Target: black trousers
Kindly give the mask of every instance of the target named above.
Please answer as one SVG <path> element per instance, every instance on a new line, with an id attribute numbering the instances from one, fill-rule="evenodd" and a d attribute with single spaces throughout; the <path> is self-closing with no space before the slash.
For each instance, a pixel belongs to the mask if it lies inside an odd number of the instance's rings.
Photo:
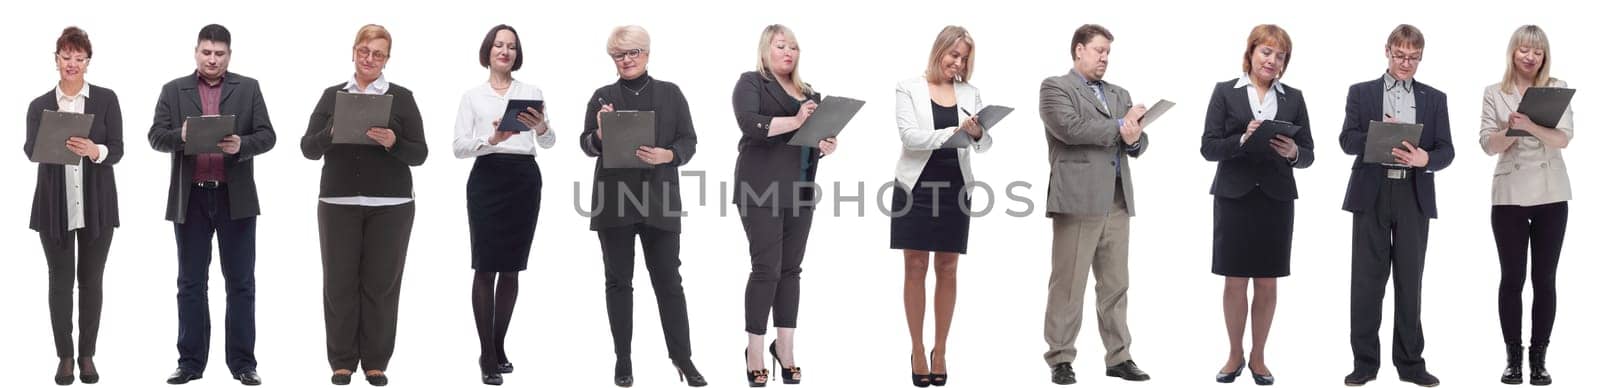
<path id="1" fill-rule="evenodd" d="M 1376 205 L 1371 211 L 1354 214 L 1351 292 L 1351 329 L 1350 340 L 1356 370 L 1374 372 L 1379 368 L 1380 341 L 1378 332 L 1383 318 L 1382 308 L 1386 285 L 1393 270 L 1394 296 L 1393 338 L 1392 359 L 1401 376 L 1411 376 L 1426 370 L 1423 356 L 1424 337 L 1420 319 L 1420 294 L 1428 232 L 1429 220 L 1421 210 L 1416 197 L 1413 178 L 1401 179 L 1386 179 L 1380 186 Z"/>
<path id="2" fill-rule="evenodd" d="M 331 369 L 357 370 L 357 362 L 365 370 L 386 370 L 395 345 L 400 289 L 408 245 L 415 214 L 415 203 L 373 207 L 318 203 L 318 216 L 323 268 L 323 286 L 327 355 Z"/>
<path id="3" fill-rule="evenodd" d="M 775 327 L 784 328 L 796 328 L 799 307 L 801 262 L 803 258 L 815 208 L 810 207 L 784 208 L 748 207 L 741 209 L 741 219 L 748 239 L 751 262 L 751 269 L 745 293 L 745 330 L 751 334 L 762 335 L 766 333 L 769 311 Z"/>
<path id="4" fill-rule="evenodd" d="M 605 271 L 606 306 L 614 344 L 614 352 L 619 359 L 628 359 L 631 355 L 631 341 L 633 329 L 633 306 L 634 240 L 636 236 L 642 244 L 645 262 L 657 302 L 662 328 L 670 358 L 674 360 L 688 360 L 691 356 L 690 331 L 685 296 L 679 271 L 680 234 L 640 224 L 603 229 L 598 231 Z"/>
<path id="5" fill-rule="evenodd" d="M 221 272 L 225 280 L 226 300 L 225 325 L 225 360 L 233 376 L 257 367 L 254 351 L 256 336 L 255 307 L 256 216 L 233 220 L 229 209 L 228 188 L 224 187 L 212 189 L 195 187 L 191 189 L 185 223 L 174 223 L 178 254 L 177 298 L 179 327 L 177 343 L 179 367 L 202 375 L 208 362 L 211 329 L 208 288 L 213 235 L 220 251 Z"/>
<path id="6" fill-rule="evenodd" d="M 1531 345 L 1548 345 L 1556 312 L 1556 272 L 1566 230 L 1568 215 L 1568 205 L 1565 201 L 1555 203 L 1527 207 L 1519 206 L 1494 206 L 1491 211 L 1491 222 L 1501 266 L 1501 278 L 1499 288 L 1499 315 L 1504 340 L 1507 345 L 1521 345 L 1522 292 L 1528 275 L 1529 247 L 1531 243 L 1534 294 L 1532 310 L 1532 324 Z"/>
<path id="7" fill-rule="evenodd" d="M 50 238 L 41 232 L 40 239 L 47 262 L 48 274 L 48 303 L 57 356 L 63 358 L 74 358 L 74 352 L 72 328 L 74 280 L 75 276 L 79 297 L 79 339 L 77 349 L 77 357 L 91 357 L 95 355 L 97 336 L 103 298 L 102 282 L 107 257 L 114 232 L 114 228 L 105 228 L 92 237 L 82 229 L 66 232 L 60 239 Z"/>

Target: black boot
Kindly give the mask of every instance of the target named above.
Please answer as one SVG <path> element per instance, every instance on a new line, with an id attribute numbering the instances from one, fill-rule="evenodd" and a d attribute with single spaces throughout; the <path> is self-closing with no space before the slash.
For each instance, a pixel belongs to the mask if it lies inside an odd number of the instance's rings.
<path id="1" fill-rule="evenodd" d="M 1523 348 L 1520 344 L 1507 345 L 1506 349 L 1507 355 L 1507 365 L 1502 373 L 1501 382 L 1505 384 L 1514 385 L 1523 383 L 1522 363 L 1523 357 Z"/>
<path id="2" fill-rule="evenodd" d="M 1551 376 L 1545 367 L 1545 360 L 1548 344 L 1533 344 L 1529 349 L 1530 381 L 1532 385 L 1541 386 L 1552 384 Z"/>

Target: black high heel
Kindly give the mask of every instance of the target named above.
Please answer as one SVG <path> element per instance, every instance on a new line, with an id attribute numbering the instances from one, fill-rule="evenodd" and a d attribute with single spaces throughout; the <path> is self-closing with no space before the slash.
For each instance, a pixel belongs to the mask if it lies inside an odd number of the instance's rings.
<path id="1" fill-rule="evenodd" d="M 99 380 L 100 377 L 94 364 L 92 358 L 79 358 L 78 363 L 80 374 L 79 380 L 85 384 L 96 384 Z"/>
<path id="2" fill-rule="evenodd" d="M 779 371 L 783 384 L 798 384 L 802 381 L 798 377 L 801 373 L 801 367 L 784 366 L 776 351 L 776 340 L 769 345 L 769 352 L 772 356 L 775 369 Z"/>
<path id="3" fill-rule="evenodd" d="M 1241 362 L 1237 369 L 1228 373 L 1218 373 L 1216 376 L 1216 383 L 1232 383 L 1236 381 L 1237 377 L 1241 376 L 1246 365 L 1246 362 Z"/>
<path id="4" fill-rule="evenodd" d="M 692 361 L 686 360 L 680 361 L 674 360 L 673 363 L 678 373 L 681 382 L 686 382 L 689 387 L 704 387 L 708 384 L 703 375 L 697 370 Z"/>
<path id="5" fill-rule="evenodd" d="M 927 387 L 931 385 L 931 375 L 927 374 L 917 374 L 913 371 L 911 375 L 912 385 L 916 387 Z M 914 355 L 910 358 L 914 363 Z"/>
<path id="6" fill-rule="evenodd" d="M 57 373 L 54 377 L 55 384 L 61 386 L 65 386 L 73 384 L 75 377 L 73 373 L 73 360 L 70 358 L 61 358 Z M 67 374 L 60 374 L 64 369 Z"/>
<path id="7" fill-rule="evenodd" d="M 948 373 L 939 374 L 933 373 L 931 368 L 933 355 L 934 353 L 930 350 L 929 357 L 930 369 L 930 373 L 928 376 L 930 380 L 930 384 L 934 386 L 944 386 L 948 379 Z"/>
<path id="8" fill-rule="evenodd" d="M 768 369 L 752 370 L 747 370 L 747 380 L 749 387 L 765 387 L 769 379 L 770 373 Z M 743 357 L 746 361 L 747 366 L 749 361 L 748 349 L 742 349 L 741 352 Z M 758 377 L 761 381 L 757 381 Z"/>
<path id="9" fill-rule="evenodd" d="M 482 372 L 481 379 L 483 384 L 488 385 L 497 386 L 502 385 L 504 381 L 501 370 L 499 365 L 493 363 L 487 362 L 485 357 L 480 356 L 480 371 Z"/>
<path id="10" fill-rule="evenodd" d="M 631 359 L 618 358 L 615 364 L 614 371 L 614 384 L 619 387 L 631 387 L 633 384 L 633 380 L 631 366 Z"/>

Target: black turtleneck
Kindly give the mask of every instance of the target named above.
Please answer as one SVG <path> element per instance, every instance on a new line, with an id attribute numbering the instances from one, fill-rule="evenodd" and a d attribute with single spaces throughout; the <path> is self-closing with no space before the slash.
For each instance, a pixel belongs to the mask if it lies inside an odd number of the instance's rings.
<path id="1" fill-rule="evenodd" d="M 629 110 L 636 111 L 655 111 L 653 96 L 653 90 L 657 88 L 654 81 L 646 71 L 645 73 L 634 79 L 618 79 L 622 87 L 622 101 L 614 102 L 614 108 L 619 111 Z"/>

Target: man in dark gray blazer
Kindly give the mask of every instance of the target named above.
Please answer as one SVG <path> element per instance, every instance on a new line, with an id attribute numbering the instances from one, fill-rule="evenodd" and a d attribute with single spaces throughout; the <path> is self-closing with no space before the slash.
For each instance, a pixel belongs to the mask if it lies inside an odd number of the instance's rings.
<path id="1" fill-rule="evenodd" d="M 226 71 L 231 55 L 231 34 L 223 26 L 212 24 L 201 29 L 195 51 L 196 71 L 163 85 L 148 138 L 154 150 L 170 153 L 172 159 L 166 219 L 173 222 L 178 252 L 179 366 L 166 382 L 170 384 L 183 384 L 202 377 L 209 355 L 210 321 L 207 292 L 212 236 L 216 236 L 227 293 L 225 356 L 232 376 L 246 386 L 261 384 L 254 353 L 255 333 L 255 258 L 256 216 L 260 213 L 253 175 L 253 159 L 274 147 L 275 136 L 257 80 Z M 187 154 L 184 148 L 188 138 L 187 118 L 218 115 L 235 117 L 234 133 L 218 143 L 221 153 Z"/>
<path id="2" fill-rule="evenodd" d="M 1102 26 L 1090 24 L 1077 28 L 1072 40 L 1074 68 L 1066 75 L 1047 78 L 1041 85 L 1039 111 L 1045 124 L 1051 167 L 1046 213 L 1053 221 L 1052 265 L 1044 331 L 1049 350 L 1043 355 L 1052 368 L 1052 381 L 1060 386 L 1077 382 L 1071 365 L 1077 354 L 1074 344 L 1082 322 L 1083 295 L 1091 270 L 1095 275 L 1100 335 L 1106 347 L 1106 375 L 1132 381 L 1146 381 L 1150 377 L 1136 366 L 1129 352 L 1130 335 L 1126 321 L 1127 259 L 1130 217 L 1134 214 L 1133 186 L 1128 156 L 1139 157 L 1150 144 L 1139 123 L 1145 112 L 1144 105 L 1133 105 L 1127 90 L 1103 81 L 1113 36 Z"/>

